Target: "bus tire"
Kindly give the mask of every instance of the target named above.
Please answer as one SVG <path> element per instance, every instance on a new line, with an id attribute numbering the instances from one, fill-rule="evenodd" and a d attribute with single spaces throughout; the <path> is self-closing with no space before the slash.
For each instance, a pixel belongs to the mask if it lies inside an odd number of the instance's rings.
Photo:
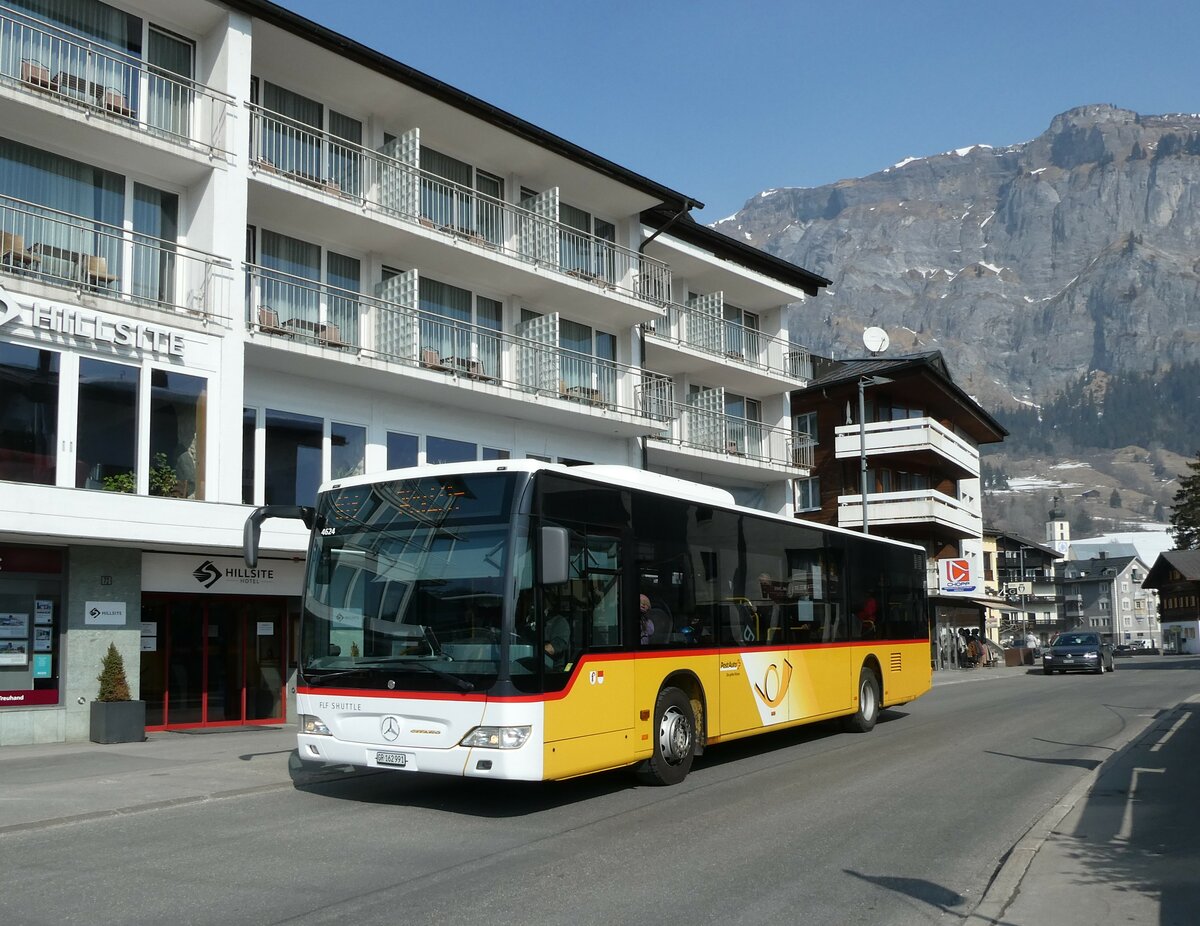
<path id="1" fill-rule="evenodd" d="M 646 783 L 658 785 L 670 785 L 680 783 L 689 772 L 695 755 L 696 739 L 696 725 L 694 713 L 690 700 L 679 688 L 665 687 L 658 694 L 654 708 L 653 743 L 653 755 L 639 767 L 639 777 Z"/>
<path id="2" fill-rule="evenodd" d="M 875 726 L 880 708 L 880 696 L 879 683 L 875 673 L 865 664 L 860 671 L 858 694 L 858 711 L 845 719 L 845 728 L 850 732 L 863 733 L 870 732 Z"/>

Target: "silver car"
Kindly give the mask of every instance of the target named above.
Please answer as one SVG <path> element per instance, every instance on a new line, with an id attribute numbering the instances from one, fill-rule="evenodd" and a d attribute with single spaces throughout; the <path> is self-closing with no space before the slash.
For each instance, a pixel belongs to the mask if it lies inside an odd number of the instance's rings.
<path id="1" fill-rule="evenodd" d="M 1072 632 L 1059 634 L 1042 654 L 1043 673 L 1049 675 L 1056 671 L 1063 672 L 1074 670 L 1087 671 L 1097 674 L 1115 671 L 1112 644 L 1102 641 L 1099 634 L 1091 632 Z"/>

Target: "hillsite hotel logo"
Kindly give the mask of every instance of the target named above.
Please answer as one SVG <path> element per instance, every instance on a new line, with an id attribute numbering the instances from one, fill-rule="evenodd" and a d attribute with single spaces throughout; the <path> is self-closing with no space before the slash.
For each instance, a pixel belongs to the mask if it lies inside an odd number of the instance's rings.
<path id="1" fill-rule="evenodd" d="M 199 583 L 207 589 L 212 587 L 222 576 L 221 570 L 214 564 L 210 560 L 206 560 L 193 571 L 193 575 Z"/>
<path id="2" fill-rule="evenodd" d="M 137 351 L 145 351 L 159 357 L 183 357 L 185 341 L 182 333 L 161 326 L 139 322 L 75 306 L 50 302 L 19 296 L 0 287 L 0 329 L 19 324 L 31 328 L 34 332 L 70 337 L 78 340 Z"/>

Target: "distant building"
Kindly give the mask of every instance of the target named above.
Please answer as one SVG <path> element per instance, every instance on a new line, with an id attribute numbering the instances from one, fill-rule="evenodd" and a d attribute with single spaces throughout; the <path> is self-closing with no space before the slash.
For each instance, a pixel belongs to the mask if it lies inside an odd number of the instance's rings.
<path id="1" fill-rule="evenodd" d="M 1066 629 L 1062 585 L 1055 566 L 1063 555 L 1052 548 L 1015 534 L 985 529 L 985 589 L 991 595 L 999 596 L 1004 603 L 996 609 L 999 642 L 1025 641 L 1032 637 L 1040 643 L 1047 643 L 1056 632 Z"/>
<path id="2" fill-rule="evenodd" d="M 1143 586 L 1149 571 L 1138 556 L 1109 556 L 1103 550 L 1098 556 L 1084 560 L 1072 560 L 1063 564 L 1062 582 L 1065 605 L 1065 629 L 1084 628 L 1098 631 L 1107 640 L 1116 644 L 1149 640 L 1156 647 L 1160 641 L 1157 625 L 1157 599 L 1155 593 Z"/>
<path id="3" fill-rule="evenodd" d="M 813 380 L 792 393 L 793 432 L 811 436 L 813 451 L 809 476 L 795 479 L 795 516 L 855 530 L 863 530 L 923 546 L 929 558 L 928 586 L 938 641 L 946 642 L 961 628 L 984 630 L 983 549 L 979 446 L 1001 441 L 1008 432 L 953 381 L 940 350 L 902 357 L 837 361 L 813 357 Z M 939 560 L 964 560 L 971 576 L 961 592 L 947 594 L 939 580 Z"/>
<path id="4" fill-rule="evenodd" d="M 1179 653 L 1200 654 L 1200 550 L 1173 550 L 1161 553 L 1143 583 L 1143 587 L 1157 591 L 1163 648 Z"/>

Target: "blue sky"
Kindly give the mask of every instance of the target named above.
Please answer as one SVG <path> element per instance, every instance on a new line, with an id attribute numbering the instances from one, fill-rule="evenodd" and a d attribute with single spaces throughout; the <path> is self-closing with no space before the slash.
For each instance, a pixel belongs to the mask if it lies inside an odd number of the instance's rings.
<path id="1" fill-rule="evenodd" d="M 1000 146 L 1026 141 L 1042 133 L 1056 113 L 1085 103 L 1110 103 L 1146 114 L 1200 111 L 1199 1 L 1193 0 L 1046 0 L 869 2 L 865 0 L 698 0 L 694 2 L 543 0 L 410 2 L 406 0 L 283 0 L 283 6 L 706 204 L 694 217 L 711 223 L 733 212 L 760 190 L 788 186 L 814 186 L 872 173 L 910 156 L 923 156 L 978 143 Z"/>

